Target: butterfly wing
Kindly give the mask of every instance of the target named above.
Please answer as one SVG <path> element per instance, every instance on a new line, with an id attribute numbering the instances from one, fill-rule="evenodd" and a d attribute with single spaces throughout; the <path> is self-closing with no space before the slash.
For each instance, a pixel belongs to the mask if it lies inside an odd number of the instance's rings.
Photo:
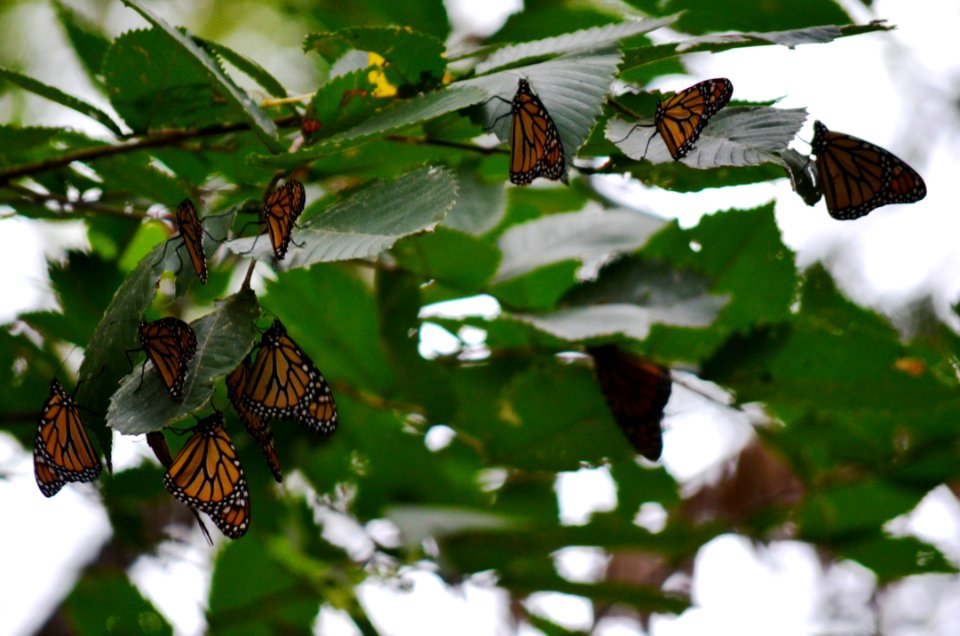
<path id="1" fill-rule="evenodd" d="M 821 187 L 830 215 L 839 220 L 851 220 L 864 216 L 877 207 L 894 203 L 910 203 L 923 199 L 927 193 L 924 181 L 914 169 L 887 150 L 856 137 L 828 130 L 821 122 L 815 121 L 814 126 L 814 137 L 812 143 L 812 151 L 817 157 L 817 170 Z"/>
<path id="2" fill-rule="evenodd" d="M 249 358 L 245 358 L 241 363 L 226 379 L 228 394 L 231 403 L 248 431 L 260 447 L 266 459 L 272 474 L 277 482 L 282 483 L 282 474 L 273 436 L 268 420 L 255 414 L 244 402 L 242 398 L 245 394 L 251 366 Z"/>
<path id="3" fill-rule="evenodd" d="M 138 329 L 141 345 L 156 368 L 162 380 L 173 398 L 178 401 L 182 399 L 186 374 L 190 361 L 196 353 L 197 347 L 196 335 L 188 324 L 174 317 L 165 317 L 153 322 L 140 321 Z"/>
<path id="4" fill-rule="evenodd" d="M 683 158 L 693 147 L 710 118 L 728 103 L 732 95 L 733 89 L 732 83 L 723 77 L 704 81 L 687 88 L 658 103 L 655 116 L 655 125 L 675 161 Z"/>
<path id="5" fill-rule="evenodd" d="M 587 349 L 595 361 L 595 372 L 611 413 L 618 425 L 637 451 L 652 462 L 658 460 L 663 449 L 661 422 L 672 388 L 669 372 L 650 361 L 623 351 L 612 344 Z"/>
<path id="6" fill-rule="evenodd" d="M 175 216 L 179 233 L 185 245 L 191 262 L 201 282 L 206 284 L 208 275 L 203 244 L 203 229 L 194 206 L 188 198 L 178 205 Z"/>
<path id="7" fill-rule="evenodd" d="M 244 535 L 249 527 L 250 515 L 250 501 L 247 483 L 235 448 L 223 426 L 223 415 L 219 411 L 199 421 L 191 437 L 177 455 L 164 476 L 164 484 L 173 496 L 190 507 L 208 514 L 220 530 L 229 537 L 235 539 Z"/>
<path id="8" fill-rule="evenodd" d="M 275 320 L 273 324 L 262 336 L 257 357 L 251 366 L 245 391 L 240 396 L 241 402 L 256 416 L 267 419 L 296 418 L 302 409 L 302 404 L 306 404 L 324 382 L 320 373 L 311 360 L 287 334 L 280 320 Z"/>
<path id="9" fill-rule="evenodd" d="M 510 136 L 510 178 L 513 183 L 519 185 L 527 185 L 539 176 L 554 180 L 563 179 L 565 172 L 565 157 L 558 129 L 541 101 L 531 90 L 528 82 L 520 78 L 518 89 L 512 103 L 512 120 Z"/>
<path id="10" fill-rule="evenodd" d="M 34 446 L 34 464 L 36 481 L 42 493 L 47 497 L 52 497 L 68 482 L 87 482 L 95 480 L 100 474 L 102 467 L 99 459 L 91 444 L 81 421 L 79 410 L 72 397 L 64 391 L 58 380 L 54 378 L 51 383 L 51 393 L 43 408 Z"/>
<path id="11" fill-rule="evenodd" d="M 320 385 L 311 398 L 303 402 L 296 418 L 298 422 L 316 434 L 326 437 L 335 432 L 338 422 L 338 415 L 336 406 L 329 386 L 321 374 L 320 376 Z"/>
<path id="12" fill-rule="evenodd" d="M 292 235 L 293 226 L 303 210 L 305 202 L 305 190 L 303 184 L 295 180 L 288 180 L 285 184 L 267 195 L 264 200 L 264 222 L 266 223 L 271 243 L 277 260 L 282 260 L 286 254 Z"/>

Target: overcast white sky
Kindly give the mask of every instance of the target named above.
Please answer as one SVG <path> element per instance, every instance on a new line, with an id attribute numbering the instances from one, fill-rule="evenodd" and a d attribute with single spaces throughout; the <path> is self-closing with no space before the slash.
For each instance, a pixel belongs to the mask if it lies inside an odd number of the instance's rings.
<path id="1" fill-rule="evenodd" d="M 790 190 L 788 181 L 682 195 L 609 180 L 608 188 L 636 199 L 639 206 L 693 225 L 704 213 L 777 201 L 777 218 L 786 242 L 797 251 L 801 265 L 826 259 L 847 293 L 858 302 L 892 313 L 909 300 L 930 295 L 942 310 L 956 302 L 960 288 L 958 189 L 957 113 L 960 60 L 953 42 L 960 29 L 960 5 L 932 0 L 878 0 L 870 14 L 859 8 L 860 22 L 883 17 L 899 29 L 791 51 L 774 47 L 688 57 L 691 77 L 665 78 L 659 88 L 675 90 L 707 77 L 728 76 L 735 86 L 734 99 L 766 100 L 783 95 L 782 107 L 806 107 L 812 116 L 801 136 L 812 138 L 812 119 L 888 148 L 917 168 L 928 185 L 928 197 L 919 204 L 883 207 L 857 222 L 832 221 L 822 203 L 809 209 Z M 788 541 L 758 549 L 739 537 L 724 536 L 706 545 L 699 555 L 691 588 L 696 607 L 680 616 L 655 617 L 649 632 L 656 636 L 684 636 L 692 634 L 805 634 L 847 626 L 853 633 L 864 628 L 874 583 L 871 573 L 852 563 L 823 570 L 810 546 Z M 35 487 L 30 456 L 8 438 L 0 437 L 0 497 L 9 511 L 0 551 L 5 574 L 0 580 L 0 634 L 29 634 L 51 605 L 72 587 L 74 574 L 109 534 L 109 525 L 92 487 L 67 486 L 57 497 L 45 501 Z M 427 571 L 408 575 L 414 592 L 400 592 L 391 584 L 366 583 L 360 596 L 384 634 L 504 634 L 507 595 L 481 584 L 452 591 Z M 749 427 L 709 410 L 679 387 L 667 411 L 664 464 L 680 480 L 702 479 L 749 438 Z M 184 635 L 202 631 L 202 603 L 207 591 L 207 549 L 196 533 L 188 546 L 169 544 L 159 559 L 141 559 L 131 576 Z M 0 293 L 6 318 L 43 300 L 43 250 L 54 254 L 64 242 L 64 231 L 12 219 L 0 221 L 0 271 L 16 272 L 0 279 Z M 878 632 L 960 634 L 960 591 L 955 577 L 926 578 L 896 586 L 885 598 L 893 609 Z M 946 489 L 937 489 L 909 519 L 899 520 L 896 527 L 923 535 L 960 561 L 960 505 Z M 615 504 L 616 494 L 603 468 L 565 475 L 558 484 L 565 520 L 573 524 Z M 593 609 L 580 599 L 540 593 L 527 605 L 574 629 L 589 627 Z M 595 551 L 571 551 L 558 556 L 558 567 L 588 579 L 604 561 Z M 57 31 L 49 31 L 42 44 L 55 69 L 71 67 Z M 355 634 L 344 616 L 324 611 L 316 627 L 325 634 Z M 608 618 L 598 632 L 607 636 L 639 633 L 635 622 Z M 145 444 L 121 440 L 117 464 L 137 461 Z M 67 115 L 55 108 L 42 113 L 46 124 L 62 123 Z M 840 604 L 849 611 L 825 625 L 826 610 Z M 175 4 L 158 4 L 168 21 L 178 22 Z M 76 520 L 67 533 L 48 531 L 67 518 Z M 49 15 L 31 16 L 34 25 L 48 25 Z M 923 610 L 909 612 L 921 596 Z"/>

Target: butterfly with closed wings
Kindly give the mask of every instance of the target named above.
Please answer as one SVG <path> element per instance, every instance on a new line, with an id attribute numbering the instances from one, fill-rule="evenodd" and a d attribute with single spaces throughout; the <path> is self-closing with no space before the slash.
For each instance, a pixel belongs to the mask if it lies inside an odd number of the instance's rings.
<path id="1" fill-rule="evenodd" d="M 50 386 L 50 395 L 43 408 L 36 436 L 33 455 L 36 481 L 43 495 L 52 498 L 67 482 L 88 482 L 97 479 L 102 469 L 101 463 L 91 444 L 81 420 L 78 406 L 71 395 L 66 393 L 58 379 L 54 377 Z"/>
<path id="2" fill-rule="evenodd" d="M 603 345 L 587 348 L 594 361 L 594 369 L 603 394 L 614 419 L 637 452 L 653 462 L 659 459 L 663 448 L 661 421 L 672 390 L 670 371 L 644 358 L 624 351 L 615 345 Z"/>

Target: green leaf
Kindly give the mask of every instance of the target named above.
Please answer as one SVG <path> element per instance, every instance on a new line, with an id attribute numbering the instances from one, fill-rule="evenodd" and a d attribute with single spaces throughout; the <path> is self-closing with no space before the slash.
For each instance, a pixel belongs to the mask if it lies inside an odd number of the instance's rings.
<path id="1" fill-rule="evenodd" d="M 217 309 L 191 324 L 198 342 L 196 355 L 189 364 L 182 402 L 174 402 L 151 361 L 143 363 L 150 367 L 142 371 L 139 365 L 121 381 L 121 385 L 112 397 L 107 415 L 107 426 L 128 435 L 136 435 L 158 430 L 185 417 L 205 404 L 213 393 L 215 382 L 235 369 L 254 344 L 257 337 L 255 322 L 260 312 L 255 295 L 250 290 L 243 290 L 218 304 Z"/>
<path id="2" fill-rule="evenodd" d="M 905 490 L 877 480 L 868 480 L 858 483 L 838 486 L 811 493 L 797 514 L 797 520 L 800 524 L 802 537 L 821 543 L 841 543 L 855 537 L 861 533 L 875 531 L 884 523 L 914 508 L 924 493 Z"/>
<path id="3" fill-rule="evenodd" d="M 801 44 L 825 43 L 841 37 L 891 29 L 879 20 L 866 25 L 828 26 L 817 26 L 792 30 L 768 32 L 726 33 L 699 37 L 661 45 L 651 46 L 624 47 L 624 62 L 621 68 L 622 72 L 627 73 L 654 62 L 677 57 L 681 53 L 685 55 L 701 52 L 717 53 L 729 50 L 761 46 L 778 45 L 793 48 Z"/>
<path id="4" fill-rule="evenodd" d="M 797 276 L 793 254 L 783 243 L 773 215 L 773 205 L 746 211 L 734 210 L 704 217 L 698 226 L 688 231 L 678 230 L 660 233 L 644 250 L 645 255 L 704 272 L 715 281 L 712 292 L 731 294 L 732 300 L 722 313 L 722 324 L 732 329 L 746 328 L 759 324 L 768 324 L 788 319 L 791 315 L 790 306 L 794 299 L 797 287 Z"/>
<path id="5" fill-rule="evenodd" d="M 121 570 L 91 570 L 86 572 L 65 602 L 65 613 L 72 632 L 81 636 L 94 636 L 108 631 L 114 633 L 128 633 L 165 635 L 172 634 L 172 628 L 160 612 L 144 597 Z"/>
<path id="6" fill-rule="evenodd" d="M 402 267 L 420 274 L 425 278 L 432 279 L 455 288 L 465 293 L 479 291 L 493 276 L 500 258 L 500 252 L 490 244 L 463 233 L 439 226 L 432 232 L 410 237 L 402 241 L 395 246 L 392 253 Z"/>
<path id="7" fill-rule="evenodd" d="M 518 529 L 528 524 L 522 517 L 494 512 L 482 509 L 470 509 L 458 507 L 429 505 L 407 505 L 401 504 L 388 507 L 385 512 L 387 517 L 397 525 L 405 544 L 409 548 L 415 548 L 427 539 L 459 534 L 468 531 L 480 531 L 487 533 Z"/>
<path id="8" fill-rule="evenodd" d="M 371 67 L 334 77 L 318 89 L 311 101 L 310 117 L 319 124 L 319 128 L 310 139 L 322 139 L 341 132 L 359 124 L 376 113 L 383 106 L 383 99 L 372 96 L 376 86 L 370 80 Z"/>
<path id="9" fill-rule="evenodd" d="M 664 5 L 650 0 L 630 0 L 629 4 L 651 15 L 661 15 L 667 12 L 674 13 L 682 10 L 676 25 L 678 30 L 689 33 L 699 33 L 736 30 L 779 30 L 828 24 L 845 24 L 850 22 L 849 16 L 834 3 L 827 0 L 813 0 L 803 6 L 785 5 L 772 10 L 760 0 L 749 0 L 738 6 L 738 11 L 731 12 L 710 3 L 696 0 L 675 0 Z"/>
<path id="10" fill-rule="evenodd" d="M 290 571 L 261 540 L 249 535 L 242 540 L 229 542 L 217 558 L 212 577 L 207 621 L 210 632 L 220 634 L 249 634 L 260 635 L 303 632 L 316 619 L 321 599 L 302 576 Z M 250 576 L 255 571 L 258 576 Z"/>
<path id="11" fill-rule="evenodd" d="M 117 123 L 105 112 L 93 105 L 67 93 L 27 76 L 8 69 L 0 68 L 0 80 L 4 79 L 26 90 L 76 111 L 98 122 L 116 135 L 121 136 L 123 132 Z"/>
<path id="12" fill-rule="evenodd" d="M 210 52 L 224 59 L 252 79 L 273 97 L 281 98 L 287 96 L 287 91 L 279 81 L 257 62 L 221 44 L 200 38 L 193 38 L 197 43 Z"/>
<path id="13" fill-rule="evenodd" d="M 406 93 L 438 85 L 442 80 L 446 67 L 443 44 L 437 38 L 402 27 L 352 27 L 329 33 L 319 33 L 307 35 L 302 46 L 305 51 L 315 50 L 332 64 L 349 50 L 375 52 L 385 59 L 383 70 L 391 86 L 408 87 Z"/>
<path id="14" fill-rule="evenodd" d="M 944 554 L 936 548 L 913 537 L 878 537 L 870 539 L 857 541 L 837 548 L 838 555 L 856 561 L 872 570 L 877 576 L 880 584 L 889 583 L 910 576 L 928 573 L 956 573 L 957 569 Z"/>
<path id="15" fill-rule="evenodd" d="M 97 323 L 111 300 L 112 292 L 122 281 L 122 277 L 115 264 L 94 255 L 71 251 L 63 264 L 52 263 L 49 272 L 52 286 L 62 311 L 56 312 L 52 311 L 28 313 L 21 316 L 28 324 L 79 346 L 85 346 L 89 340 Z"/>
<path id="16" fill-rule="evenodd" d="M 59 0 L 55 0 L 54 7 L 59 21 L 88 76 L 95 84 L 99 84 L 98 78 L 102 69 L 103 58 L 110 45 L 110 40 L 97 25 L 64 4 Z"/>
<path id="17" fill-rule="evenodd" d="M 460 186 L 460 194 L 457 203 L 442 222 L 444 226 L 474 235 L 482 235 L 495 227 L 504 217 L 506 202 L 506 190 L 502 181 L 488 182 L 480 179 L 473 170 L 462 167 L 457 173 L 457 179 Z"/>
<path id="18" fill-rule="evenodd" d="M 136 11 L 162 34 L 170 47 L 185 55 L 187 62 L 203 75 L 212 88 L 234 106 L 239 115 L 248 123 L 268 149 L 275 153 L 283 151 L 285 146 L 280 142 L 276 126 L 245 92 L 236 85 L 223 70 L 215 59 L 188 36 L 170 26 L 150 10 L 133 0 L 123 0 L 124 4 Z M 147 54 L 147 60 L 142 59 L 145 52 L 141 52 L 138 61 L 141 65 L 145 62 L 150 63 L 158 51 L 156 49 Z M 164 68 L 164 74 L 169 72 L 170 68 Z M 201 103 L 209 103 L 208 99 Z"/>
<path id="19" fill-rule="evenodd" d="M 551 263 L 497 283 L 489 291 L 499 300 L 516 311 L 525 310 L 537 310 L 542 311 L 551 309 L 566 292 L 577 283 L 576 273 L 580 268 L 580 262 L 573 260 L 564 260 Z"/>
<path id="20" fill-rule="evenodd" d="M 503 255 L 495 280 L 501 282 L 526 273 L 545 265 L 565 260 L 578 259 L 581 263 L 618 253 L 634 251 L 645 245 L 651 236 L 663 228 L 665 221 L 651 216 L 625 210 L 615 210 L 598 213 L 593 211 L 551 215 L 512 227 L 501 236 L 497 243 Z"/>
<path id="21" fill-rule="evenodd" d="M 206 73 L 179 46 L 171 47 L 169 40 L 159 29 L 126 32 L 116 39 L 104 58 L 104 74 L 107 84 L 112 87 L 110 94 L 111 103 L 127 124 L 138 134 L 167 127 L 180 128 L 209 126 L 226 121 L 236 120 L 235 109 L 220 96 Z"/>
<path id="22" fill-rule="evenodd" d="M 303 268 L 322 262 L 375 257 L 390 247 L 400 238 L 428 230 L 442 218 L 455 204 L 457 193 L 457 183 L 452 173 L 442 168 L 425 167 L 390 181 L 376 180 L 352 192 L 303 224 L 303 228 L 295 232 L 291 247 L 285 261 L 288 269 Z M 229 241 L 226 247 L 237 254 L 251 254 L 255 257 L 268 260 L 274 255 L 268 241 L 259 241 L 257 236 Z"/>
<path id="23" fill-rule="evenodd" d="M 477 65 L 476 72 L 482 74 L 527 60 L 586 51 L 594 51 L 617 45 L 620 40 L 649 32 L 672 24 L 676 18 L 670 17 L 656 20 L 641 20 L 601 26 L 581 30 L 541 40 L 522 43 L 501 48 L 486 60 Z"/>

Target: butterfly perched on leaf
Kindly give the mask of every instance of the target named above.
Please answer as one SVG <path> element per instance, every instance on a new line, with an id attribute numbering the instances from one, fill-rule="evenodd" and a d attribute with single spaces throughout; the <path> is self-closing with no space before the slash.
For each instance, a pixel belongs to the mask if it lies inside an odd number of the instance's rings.
<path id="1" fill-rule="evenodd" d="M 178 205 L 175 214 L 175 218 L 179 234 L 188 253 L 191 262 L 202 284 L 206 284 L 208 276 L 206 258 L 203 245 L 203 237 L 204 231 L 194 206 L 190 199 L 186 199 Z"/>
<path id="2" fill-rule="evenodd" d="M 266 459 L 272 474 L 277 482 L 282 482 L 282 474 L 279 460 L 276 450 L 273 435 L 267 418 L 254 413 L 244 400 L 248 398 L 248 380 L 250 375 L 251 363 L 248 355 L 227 377 L 226 381 L 228 396 L 235 410 L 248 431 L 260 447 Z"/>
<path id="3" fill-rule="evenodd" d="M 295 419 L 314 433 L 326 436 L 336 429 L 338 418 L 336 407 L 328 384 L 322 374 L 309 357 L 288 335 L 285 328 L 279 320 L 275 320 L 269 329 L 261 335 L 255 360 L 249 365 L 246 382 L 237 390 L 241 404 L 252 415 L 262 419 Z"/>
<path id="4" fill-rule="evenodd" d="M 43 495 L 51 498 L 68 482 L 89 482 L 98 478 L 102 469 L 101 463 L 91 444 L 81 420 L 79 409 L 72 395 L 66 393 L 58 379 L 54 378 L 50 385 L 50 395 L 43 408 L 36 436 L 33 455 L 36 481 Z"/>
<path id="5" fill-rule="evenodd" d="M 518 185 L 528 185 L 538 177 L 565 181 L 565 156 L 558 128 L 539 97 L 532 92 L 529 82 L 525 79 L 519 79 L 517 91 L 511 101 L 497 97 L 502 101 L 510 104 L 510 111 L 504 115 L 512 115 L 509 137 L 510 158 L 509 169 L 511 183 Z"/>
<path id="6" fill-rule="evenodd" d="M 244 535 L 248 529 L 250 521 L 250 500 L 247 483 L 235 448 L 224 427 L 223 413 L 216 411 L 211 415 L 202 419 L 192 428 L 192 435 L 176 455 L 164 476 L 164 484 L 175 498 L 194 509 L 206 513 L 226 536 L 236 539 Z"/>
<path id="7" fill-rule="evenodd" d="M 679 160 L 686 156 L 693 148 L 710 119 L 729 102 L 733 92 L 733 84 L 723 77 L 703 81 L 680 91 L 666 99 L 658 102 L 655 113 L 653 125 L 656 129 L 646 144 L 657 134 L 661 136 L 673 160 Z M 634 129 L 647 126 L 638 123 L 630 130 L 631 134 Z"/>
<path id="8" fill-rule="evenodd" d="M 197 350 L 197 338 L 192 328 L 182 320 L 172 317 L 165 317 L 153 322 L 139 321 L 138 332 L 142 350 L 146 351 L 148 359 L 153 362 L 161 378 L 174 400 L 182 400 L 186 375 L 189 365 Z"/>
<path id="9" fill-rule="evenodd" d="M 627 352 L 613 344 L 587 348 L 594 361 L 594 369 L 603 394 L 613 417 L 636 451 L 651 461 L 659 460 L 663 447 L 661 421 L 672 390 L 671 378 L 668 370 L 644 358 Z"/>
<path id="10" fill-rule="evenodd" d="M 263 205 L 262 220 L 266 224 L 271 245 L 277 260 L 282 260 L 285 256 L 292 238 L 292 230 L 305 205 L 305 189 L 302 183 L 291 179 L 265 195 Z"/>
<path id="11" fill-rule="evenodd" d="M 811 143 L 813 154 L 817 156 L 817 172 L 821 189 L 831 216 L 840 220 L 852 220 L 862 217 L 878 207 L 894 203 L 909 203 L 921 200 L 927 195 L 924 181 L 914 169 L 887 150 L 856 137 L 828 130 L 821 122 L 815 121 L 814 126 L 814 137 Z"/>

